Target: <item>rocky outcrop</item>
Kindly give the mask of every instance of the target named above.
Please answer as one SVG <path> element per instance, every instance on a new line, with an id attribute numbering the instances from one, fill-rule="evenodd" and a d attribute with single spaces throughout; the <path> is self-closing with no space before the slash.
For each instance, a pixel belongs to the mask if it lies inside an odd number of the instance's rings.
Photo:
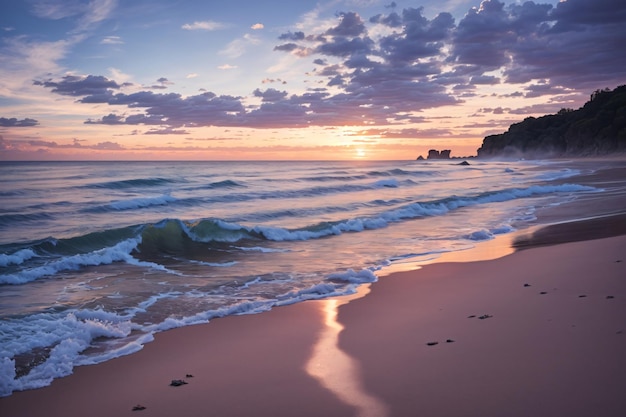
<path id="1" fill-rule="evenodd" d="M 428 160 L 445 159 L 450 159 L 451 150 L 444 150 L 440 151 L 438 150 L 432 149 L 428 151 L 428 155 L 427 158 Z"/>
<path id="2" fill-rule="evenodd" d="M 484 138 L 481 148 L 477 151 L 479 157 L 515 157 L 544 158 L 566 156 L 583 156 L 602 155 L 619 152 L 626 152 L 626 84 L 613 90 L 598 90 L 593 93 L 590 100 L 578 110 L 563 109 L 556 114 L 536 118 L 530 117 L 519 123 L 511 125 L 508 131 L 502 134 L 488 136 Z"/>
<path id="3" fill-rule="evenodd" d="M 469 159 L 474 158 L 474 156 L 452 157 L 451 154 L 451 150 L 443 150 L 439 151 L 439 150 L 432 149 L 428 151 L 427 159 L 420 155 L 415 159 L 419 161 L 430 160 L 447 160 L 456 159 L 454 160 L 463 159 Z M 465 161 L 456 165 L 469 165 L 469 162 Z"/>

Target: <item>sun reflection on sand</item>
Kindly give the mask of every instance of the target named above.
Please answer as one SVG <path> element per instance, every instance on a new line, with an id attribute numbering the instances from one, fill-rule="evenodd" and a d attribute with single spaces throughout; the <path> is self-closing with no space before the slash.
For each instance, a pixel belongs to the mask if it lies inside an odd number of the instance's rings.
<path id="1" fill-rule="evenodd" d="M 306 371 L 342 401 L 358 409 L 358 417 L 384 417 L 388 415 L 388 411 L 386 405 L 378 399 L 366 392 L 361 381 L 358 364 L 353 358 L 339 348 L 339 335 L 344 327 L 337 321 L 338 307 L 354 299 L 365 296 L 369 291 L 369 285 L 360 288 L 356 295 L 340 299 L 333 299 L 321 300 L 324 316 L 325 327 L 322 331 L 317 342 L 314 347 L 313 353 L 306 366 Z"/>

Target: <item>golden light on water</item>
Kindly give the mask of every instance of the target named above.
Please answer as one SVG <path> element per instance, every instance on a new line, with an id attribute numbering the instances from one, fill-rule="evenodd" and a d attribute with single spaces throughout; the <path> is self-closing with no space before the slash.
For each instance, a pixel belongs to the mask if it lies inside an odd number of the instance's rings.
<path id="1" fill-rule="evenodd" d="M 365 296 L 369 291 L 369 286 L 363 286 L 355 295 L 350 297 L 321 300 L 324 317 L 324 326 L 314 347 L 312 355 L 306 366 L 307 373 L 316 379 L 327 389 L 343 402 L 356 408 L 360 417 L 385 417 L 389 414 L 386 405 L 377 398 L 366 392 L 361 379 L 358 363 L 339 347 L 339 336 L 344 327 L 337 319 L 338 307 L 353 299 Z"/>

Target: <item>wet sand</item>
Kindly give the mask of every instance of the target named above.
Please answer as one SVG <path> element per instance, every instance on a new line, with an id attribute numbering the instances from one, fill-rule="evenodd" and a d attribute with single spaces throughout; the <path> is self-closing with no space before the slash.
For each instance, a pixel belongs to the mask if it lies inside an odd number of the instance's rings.
<path id="1" fill-rule="evenodd" d="M 485 262 L 433 264 L 415 272 L 399 273 L 380 280 L 370 295 L 340 308 L 339 319 L 345 326 L 340 345 L 346 353 L 357 359 L 367 392 L 389 406 L 389 416 L 606 416 L 622 416 L 626 405 L 623 389 L 626 383 L 626 236 L 541 247 L 520 251 L 506 257 Z"/>

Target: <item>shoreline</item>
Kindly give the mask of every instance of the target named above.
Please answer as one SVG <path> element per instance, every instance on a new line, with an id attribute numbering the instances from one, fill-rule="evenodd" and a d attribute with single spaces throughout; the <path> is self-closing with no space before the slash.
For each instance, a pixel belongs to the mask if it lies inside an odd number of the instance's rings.
<path id="1" fill-rule="evenodd" d="M 389 416 L 509 416 L 552 415 L 617 417 L 622 415 L 626 402 L 621 391 L 626 382 L 626 278 L 626 236 L 621 236 L 529 248 L 495 260 L 464 263 L 434 263 L 414 272 L 401 272 L 382 279 L 368 296 L 341 307 L 339 316 L 346 329 L 340 340 L 342 349 L 359 361 L 364 384 L 368 392 L 390 407 Z"/>
<path id="2" fill-rule="evenodd" d="M 205 324 L 159 332 L 141 351 L 97 365 L 76 367 L 72 375 L 54 381 L 50 386 L 0 398 L 0 414 L 16 417 L 39 415 L 52 417 L 133 415 L 146 416 L 294 416 L 404 416 L 413 415 L 446 416 L 587 415 L 620 416 L 626 403 L 618 389 L 626 385 L 626 360 L 622 358 L 626 345 L 626 279 L 626 241 L 623 195 L 614 195 L 600 208 L 592 195 L 572 203 L 566 214 L 545 210 L 539 213 L 539 221 L 552 224 L 538 227 L 529 234 L 517 236 L 511 248 L 502 248 L 504 240 L 491 242 L 496 250 L 492 260 L 476 261 L 478 252 L 489 244 L 465 251 L 461 259 L 450 253 L 414 271 L 385 273 L 377 283 L 364 285 L 356 296 L 309 301 L 277 308 L 262 314 L 224 317 Z M 184 379 L 188 384 L 178 387 L 168 386 L 173 379 Z M 342 380 L 340 388 L 333 392 L 333 381 Z M 317 353 L 334 352 L 324 358 Z M 132 411 L 138 404 L 147 408 Z"/>

